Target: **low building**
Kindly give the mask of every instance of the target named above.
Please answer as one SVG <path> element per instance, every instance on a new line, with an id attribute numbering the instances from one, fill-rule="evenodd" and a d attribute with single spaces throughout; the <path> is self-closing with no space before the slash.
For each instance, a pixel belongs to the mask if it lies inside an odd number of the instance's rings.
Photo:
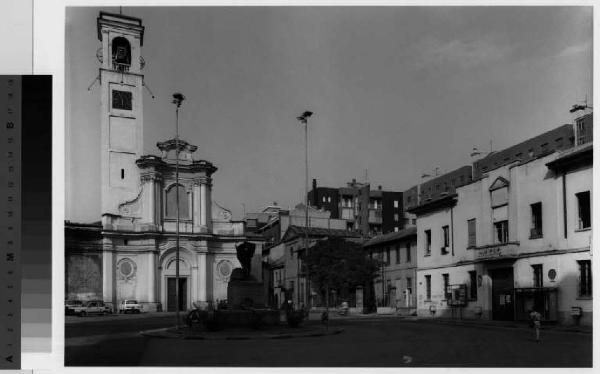
<path id="1" fill-rule="evenodd" d="M 245 221 L 255 227 L 252 232 L 254 236 L 260 237 L 265 243 L 262 252 L 262 263 L 265 291 L 268 296 L 269 306 L 280 306 L 285 297 L 284 289 L 281 285 L 285 279 L 286 270 L 282 263 L 285 245 L 280 242 L 290 227 L 305 227 L 307 220 L 306 215 L 308 211 L 308 223 L 310 228 L 330 229 L 346 231 L 346 220 L 331 218 L 331 212 L 311 206 L 307 210 L 304 204 L 297 204 L 293 210 L 282 209 L 275 204 L 258 213 L 250 213 L 246 215 Z"/>
<path id="2" fill-rule="evenodd" d="M 512 163 L 488 166 L 488 170 L 472 182 L 456 189 L 456 193 L 442 196 L 435 200 L 423 201 L 409 211 L 417 215 L 418 256 L 417 283 L 417 306 L 419 315 L 436 317 L 479 318 L 499 320 L 527 320 L 529 309 L 536 309 L 547 322 L 592 324 L 591 226 L 592 154 L 592 143 L 573 146 L 573 139 L 563 127 L 559 128 L 497 153 L 507 155 L 522 153 L 523 144 L 540 144 L 539 152 L 523 159 L 516 157 Z M 543 146 L 549 137 L 561 133 L 562 141 L 554 141 L 555 147 Z"/>
<path id="3" fill-rule="evenodd" d="M 371 258 L 379 258 L 381 267 L 378 277 L 374 280 L 374 296 L 377 307 L 389 308 L 403 315 L 409 315 L 416 311 L 416 298 L 415 287 L 417 263 L 416 258 L 417 234 L 416 227 L 411 227 L 400 231 L 377 236 L 367 241 L 363 246 Z"/>
<path id="4" fill-rule="evenodd" d="M 307 284 L 307 278 L 303 264 L 303 260 L 308 250 L 316 244 L 318 240 L 335 237 L 361 242 L 360 234 L 342 229 L 332 229 L 312 227 L 293 226 L 288 227 L 280 242 L 270 249 L 271 268 L 273 285 L 272 299 L 281 303 L 281 297 L 285 295 L 291 299 L 296 307 L 309 306 L 318 306 L 324 304 L 317 292 Z"/>

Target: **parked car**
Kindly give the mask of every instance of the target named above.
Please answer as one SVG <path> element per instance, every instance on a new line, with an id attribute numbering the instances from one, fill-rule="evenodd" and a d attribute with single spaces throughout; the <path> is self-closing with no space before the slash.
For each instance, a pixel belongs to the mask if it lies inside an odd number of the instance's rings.
<path id="1" fill-rule="evenodd" d="M 122 300 L 121 304 L 119 306 L 119 313 L 140 313 L 141 311 L 141 305 L 136 301 L 138 300 Z"/>
<path id="2" fill-rule="evenodd" d="M 84 316 L 92 314 L 96 314 L 101 315 L 107 314 L 111 312 L 109 307 L 106 306 L 103 301 L 99 300 L 93 300 L 87 302 L 80 306 L 72 308 L 74 313 L 80 316 Z"/>
<path id="3" fill-rule="evenodd" d="M 66 300 L 65 303 L 65 314 L 68 315 L 72 315 L 76 314 L 73 308 L 80 307 L 83 305 L 83 302 L 80 300 Z"/>

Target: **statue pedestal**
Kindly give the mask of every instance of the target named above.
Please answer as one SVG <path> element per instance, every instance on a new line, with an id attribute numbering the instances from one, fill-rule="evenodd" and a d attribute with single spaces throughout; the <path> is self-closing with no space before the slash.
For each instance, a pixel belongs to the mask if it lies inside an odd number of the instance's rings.
<path id="1" fill-rule="evenodd" d="M 227 292 L 227 301 L 230 308 L 234 309 L 238 309 L 243 306 L 258 308 L 264 308 L 266 303 L 265 304 L 264 288 L 263 283 L 253 280 L 233 280 L 228 283 Z"/>
<path id="2" fill-rule="evenodd" d="M 229 308 L 234 309 L 239 309 L 243 307 L 264 308 L 266 304 L 263 282 L 260 282 L 251 276 L 244 275 L 241 269 L 234 269 L 227 287 L 227 300 Z"/>

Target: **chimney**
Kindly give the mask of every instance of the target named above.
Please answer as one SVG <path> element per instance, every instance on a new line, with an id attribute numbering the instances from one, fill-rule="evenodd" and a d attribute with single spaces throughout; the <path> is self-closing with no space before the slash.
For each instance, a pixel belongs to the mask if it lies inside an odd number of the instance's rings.
<path id="1" fill-rule="evenodd" d="M 315 178 L 313 178 L 312 183 L 312 205 L 316 207 L 318 207 L 318 203 L 317 188 L 317 182 Z"/>
<path id="2" fill-rule="evenodd" d="M 382 190 L 382 186 L 380 184 L 378 187 L 378 190 L 382 191 L 380 190 Z"/>

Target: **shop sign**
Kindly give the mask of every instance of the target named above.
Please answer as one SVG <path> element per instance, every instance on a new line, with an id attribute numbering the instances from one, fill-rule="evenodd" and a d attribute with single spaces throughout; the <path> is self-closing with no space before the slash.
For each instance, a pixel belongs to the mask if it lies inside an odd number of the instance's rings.
<path id="1" fill-rule="evenodd" d="M 506 257 L 514 256 L 516 254 L 516 250 L 517 246 L 513 244 L 514 245 L 507 245 L 487 247 L 478 249 L 477 254 L 477 259 L 492 259 Z"/>

